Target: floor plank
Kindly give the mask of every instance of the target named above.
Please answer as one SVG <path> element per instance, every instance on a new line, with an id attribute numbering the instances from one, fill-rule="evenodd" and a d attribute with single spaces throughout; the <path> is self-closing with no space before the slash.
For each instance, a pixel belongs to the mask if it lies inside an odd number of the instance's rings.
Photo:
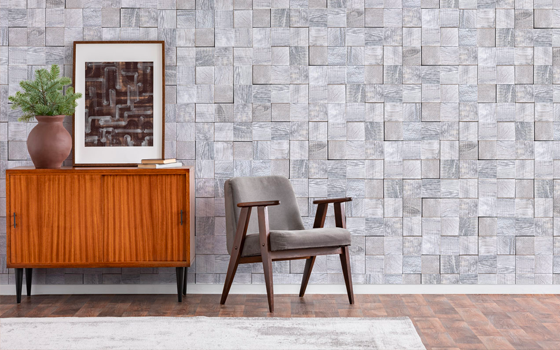
<path id="1" fill-rule="evenodd" d="M 307 295 L 303 298 L 293 295 L 275 295 L 275 313 L 269 314 L 266 295 L 230 295 L 225 305 L 219 305 L 220 295 L 187 295 L 182 303 L 178 303 L 175 295 L 43 295 L 24 297 L 21 304 L 16 304 L 14 296 L 0 296 L 0 317 L 110 317 L 176 316 L 185 317 L 199 316 L 216 317 L 399 317 L 406 316 L 410 318 L 427 349 L 560 349 L 560 297 L 555 295 L 356 295 L 356 303 L 350 306 L 346 295 Z"/>

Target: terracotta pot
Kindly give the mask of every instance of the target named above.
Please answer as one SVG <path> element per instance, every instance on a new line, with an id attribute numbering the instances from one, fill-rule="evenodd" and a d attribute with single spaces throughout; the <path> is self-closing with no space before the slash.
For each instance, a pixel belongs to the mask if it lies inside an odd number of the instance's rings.
<path id="1" fill-rule="evenodd" d="M 64 115 L 56 116 L 36 116 L 38 123 L 31 131 L 27 140 L 27 149 L 34 164 L 37 169 L 59 169 L 64 161 L 70 154 L 72 147 L 72 138 L 70 134 L 63 126 Z"/>

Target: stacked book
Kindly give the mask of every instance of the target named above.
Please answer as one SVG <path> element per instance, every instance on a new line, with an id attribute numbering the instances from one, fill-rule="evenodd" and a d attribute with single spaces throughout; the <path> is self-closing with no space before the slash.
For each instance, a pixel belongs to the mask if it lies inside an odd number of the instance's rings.
<path id="1" fill-rule="evenodd" d="M 138 168 L 147 169 L 154 169 L 173 168 L 177 168 L 182 166 L 182 162 L 177 162 L 176 159 L 143 159 L 139 165 L 138 163 Z"/>

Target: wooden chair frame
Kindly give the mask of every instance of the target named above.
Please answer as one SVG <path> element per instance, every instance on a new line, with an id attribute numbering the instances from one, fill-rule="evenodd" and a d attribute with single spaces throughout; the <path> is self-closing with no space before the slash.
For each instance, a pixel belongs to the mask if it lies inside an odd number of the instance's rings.
<path id="1" fill-rule="evenodd" d="M 223 291 L 220 304 L 225 303 L 229 293 L 238 265 L 242 264 L 262 262 L 263 267 L 270 313 L 274 311 L 272 261 L 306 259 L 302 282 L 299 297 L 304 296 L 314 263 L 318 255 L 338 254 L 340 258 L 348 296 L 350 304 L 354 304 L 354 298 L 350 262 L 349 250 L 348 246 L 325 247 L 275 251 L 271 251 L 270 244 L 270 235 L 268 215 L 268 206 L 280 205 L 280 201 L 275 200 L 271 201 L 237 203 L 241 209 Z M 346 223 L 344 203 L 353 200 L 349 197 L 341 198 L 315 200 L 313 203 L 318 205 L 313 228 L 323 228 L 327 214 L 328 204 L 333 203 L 334 207 L 336 227 L 346 228 Z M 257 208 L 258 215 L 259 237 L 261 256 L 241 257 L 251 213 L 253 207 Z"/>

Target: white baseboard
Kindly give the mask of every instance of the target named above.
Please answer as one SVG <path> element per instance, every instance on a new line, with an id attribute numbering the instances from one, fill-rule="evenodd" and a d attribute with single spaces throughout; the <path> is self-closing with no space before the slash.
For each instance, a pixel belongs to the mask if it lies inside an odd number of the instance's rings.
<path id="1" fill-rule="evenodd" d="M 354 285 L 354 294 L 560 294 L 560 285 Z M 176 285 L 150 285 L 142 284 L 140 285 L 33 285 L 33 294 L 159 294 L 176 294 Z M 346 290 L 344 285 L 309 285 L 306 294 L 345 294 Z M 196 284 L 188 284 L 188 294 L 221 294 L 223 285 Z M 266 290 L 264 285 L 233 285 L 230 294 L 265 294 Z M 300 285 L 274 285 L 274 294 L 298 294 Z M 0 295 L 15 295 L 15 285 L 0 285 Z M 26 290 L 24 285 L 23 290 L 24 295 Z"/>

